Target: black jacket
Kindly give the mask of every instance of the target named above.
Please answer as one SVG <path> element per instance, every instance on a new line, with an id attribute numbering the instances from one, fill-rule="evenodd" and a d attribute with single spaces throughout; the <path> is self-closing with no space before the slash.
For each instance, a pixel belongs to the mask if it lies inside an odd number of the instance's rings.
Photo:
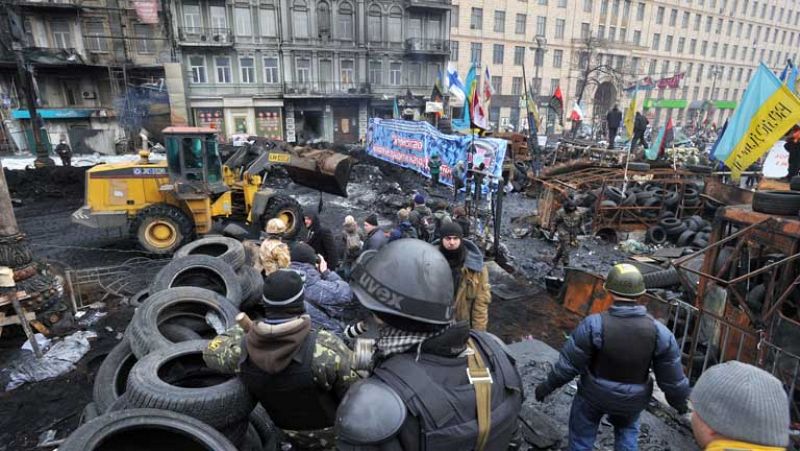
<path id="1" fill-rule="evenodd" d="M 305 214 L 312 219 L 312 223 L 309 228 L 306 241 L 313 249 L 325 259 L 329 268 L 334 269 L 338 267 L 339 259 L 335 237 L 330 229 L 321 226 L 319 219 L 316 213 Z"/>
<path id="2" fill-rule="evenodd" d="M 608 128 L 619 128 L 622 120 L 622 113 L 618 110 L 613 110 L 609 111 L 606 118 L 607 122 Z"/>

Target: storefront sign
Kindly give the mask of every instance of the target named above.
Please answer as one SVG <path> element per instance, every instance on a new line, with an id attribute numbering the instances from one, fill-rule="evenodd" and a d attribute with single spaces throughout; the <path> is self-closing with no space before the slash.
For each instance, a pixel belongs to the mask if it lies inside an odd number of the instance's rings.
<path id="1" fill-rule="evenodd" d="M 258 136 L 276 140 L 283 140 L 283 120 L 280 108 L 274 107 L 268 108 L 255 108 L 255 119 L 256 133 Z"/>
<path id="2" fill-rule="evenodd" d="M 224 135 L 225 131 L 224 126 L 224 113 L 222 108 L 195 108 L 194 111 L 195 121 L 195 125 L 199 127 L 207 127 L 219 130 L 219 133 Z"/>
<path id="3" fill-rule="evenodd" d="M 427 122 L 371 118 L 367 134 L 367 153 L 375 157 L 415 171 L 429 177 L 428 158 L 435 152 L 442 160 L 440 182 L 452 186 L 452 170 L 458 161 L 466 162 L 469 160 L 467 152 L 474 141 L 475 153 L 471 156 L 475 167 L 484 162 L 486 171 L 500 178 L 507 145 L 507 140 L 491 138 L 478 138 L 473 140 L 472 136 L 443 134 Z"/>

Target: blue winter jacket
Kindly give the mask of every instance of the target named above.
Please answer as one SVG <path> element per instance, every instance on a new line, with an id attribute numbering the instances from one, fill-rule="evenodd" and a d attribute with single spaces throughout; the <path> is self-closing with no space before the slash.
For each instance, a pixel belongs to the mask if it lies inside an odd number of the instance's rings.
<path id="1" fill-rule="evenodd" d="M 311 318 L 313 324 L 340 335 L 347 324 L 352 321 L 356 314 L 358 306 L 354 299 L 351 287 L 334 272 L 329 271 L 323 276 L 314 265 L 298 262 L 291 262 L 290 267 L 305 274 L 304 295 L 307 312 Z"/>
<path id="2" fill-rule="evenodd" d="M 562 349 L 557 363 L 549 375 L 545 383 L 549 391 L 557 389 L 579 375 L 578 393 L 596 408 L 610 414 L 628 415 L 637 413 L 645 409 L 652 395 L 653 381 L 651 377 L 646 384 L 632 384 L 616 382 L 594 376 L 589 370 L 593 354 L 602 348 L 602 318 L 600 314 L 594 314 L 585 318 L 575 329 Z M 658 385 L 665 394 L 668 403 L 674 407 L 680 406 L 685 403 L 690 391 L 689 382 L 683 372 L 679 347 L 671 331 L 658 321 L 653 319 L 657 331 L 656 346 L 651 367 L 655 375 Z M 624 305 L 614 304 L 609 310 L 610 314 L 617 317 L 634 317 L 647 315 L 646 307 L 639 305 Z"/>

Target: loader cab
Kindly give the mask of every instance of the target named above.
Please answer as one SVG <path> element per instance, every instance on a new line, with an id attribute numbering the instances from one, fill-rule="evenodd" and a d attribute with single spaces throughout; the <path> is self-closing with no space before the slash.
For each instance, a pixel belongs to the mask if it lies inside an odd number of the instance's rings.
<path id="1" fill-rule="evenodd" d="M 191 127 L 168 127 L 163 132 L 166 144 L 167 167 L 171 183 L 174 185 L 177 193 L 186 195 L 197 194 L 217 194 L 227 191 L 228 187 L 223 183 L 222 164 L 219 154 L 216 129 Z"/>

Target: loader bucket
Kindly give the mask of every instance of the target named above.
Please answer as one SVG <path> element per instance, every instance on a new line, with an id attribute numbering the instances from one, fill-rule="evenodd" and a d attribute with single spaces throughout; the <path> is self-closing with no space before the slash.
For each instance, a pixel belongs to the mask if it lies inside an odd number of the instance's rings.
<path id="1" fill-rule="evenodd" d="M 284 167 L 290 177 L 295 183 L 332 194 L 347 197 L 347 187 L 349 180 L 352 163 L 351 158 L 346 155 L 336 153 L 329 150 L 316 150 L 310 149 L 306 151 L 297 152 Z"/>

